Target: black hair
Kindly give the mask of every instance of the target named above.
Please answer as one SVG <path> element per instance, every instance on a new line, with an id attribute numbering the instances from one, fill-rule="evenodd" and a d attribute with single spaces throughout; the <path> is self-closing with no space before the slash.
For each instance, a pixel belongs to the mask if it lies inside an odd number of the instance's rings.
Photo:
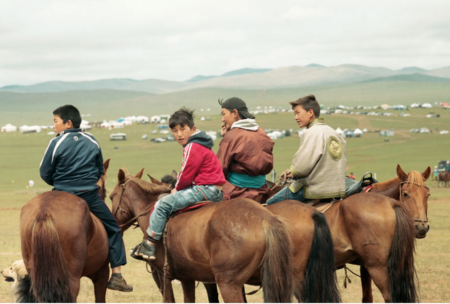
<path id="1" fill-rule="evenodd" d="M 320 114 L 320 106 L 316 99 L 314 95 L 309 95 L 289 103 L 292 105 L 292 109 L 299 105 L 306 111 L 313 110 L 315 118 L 319 118 Z"/>
<path id="2" fill-rule="evenodd" d="M 233 109 L 223 108 L 226 109 L 231 113 L 235 110 L 237 111 L 240 119 L 247 119 L 238 111 L 240 110 L 234 109 Z"/>
<path id="3" fill-rule="evenodd" d="M 185 107 L 184 107 L 173 113 L 169 120 L 169 126 L 171 129 L 177 126 L 178 125 L 183 126 L 187 125 L 191 130 L 194 126 L 194 110 L 190 110 Z"/>
<path id="4" fill-rule="evenodd" d="M 73 127 L 74 128 L 79 128 L 82 120 L 81 117 L 79 110 L 75 107 L 71 105 L 65 105 L 58 108 L 53 111 L 53 115 L 57 115 L 62 119 L 65 124 L 68 120 L 72 121 Z"/>

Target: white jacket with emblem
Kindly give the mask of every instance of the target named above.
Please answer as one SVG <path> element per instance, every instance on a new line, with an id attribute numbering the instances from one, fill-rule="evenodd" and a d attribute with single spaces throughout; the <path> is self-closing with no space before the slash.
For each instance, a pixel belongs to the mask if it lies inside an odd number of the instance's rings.
<path id="1" fill-rule="evenodd" d="M 300 145 L 299 149 L 294 155 L 290 169 L 294 176 L 294 181 L 290 186 L 290 190 L 295 193 L 303 188 L 303 196 L 308 199 L 321 199 L 339 197 L 345 197 L 346 151 L 346 142 L 334 129 L 326 125 L 323 119 L 319 118 L 310 123 L 307 128 L 300 136 Z"/>

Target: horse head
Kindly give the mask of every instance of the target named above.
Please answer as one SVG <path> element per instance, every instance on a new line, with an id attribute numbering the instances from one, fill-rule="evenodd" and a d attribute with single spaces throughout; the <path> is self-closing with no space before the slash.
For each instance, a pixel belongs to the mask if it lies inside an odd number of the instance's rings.
<path id="1" fill-rule="evenodd" d="M 118 176 L 118 182 L 110 195 L 110 198 L 112 202 L 112 212 L 118 222 L 123 232 L 124 231 L 137 221 L 140 225 L 141 229 L 147 229 L 148 225 L 148 220 L 143 222 L 141 218 L 147 218 L 158 196 L 162 193 L 167 193 L 171 190 L 167 187 L 149 183 L 141 179 L 144 169 L 143 169 L 135 176 L 127 173 L 126 169 L 119 169 Z"/>
<path id="2" fill-rule="evenodd" d="M 416 238 L 424 238 L 429 230 L 430 228 L 427 217 L 428 199 L 430 195 L 429 188 L 424 184 L 430 176 L 431 170 L 429 166 L 421 175 L 418 171 L 412 171 L 406 174 L 398 164 L 397 166 L 397 176 L 400 181 L 399 192 L 399 200 L 407 205 L 411 211 L 415 223 L 416 233 Z"/>

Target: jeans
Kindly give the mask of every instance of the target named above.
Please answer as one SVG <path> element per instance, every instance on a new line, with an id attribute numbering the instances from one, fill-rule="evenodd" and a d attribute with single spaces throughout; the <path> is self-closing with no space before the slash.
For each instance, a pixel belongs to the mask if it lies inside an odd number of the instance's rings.
<path id="1" fill-rule="evenodd" d="M 285 187 L 268 200 L 267 200 L 266 204 L 269 205 L 282 201 L 287 200 L 295 200 L 303 202 L 307 201 L 306 200 L 303 195 L 303 189 L 300 189 L 298 192 L 294 193 L 288 188 L 290 187 Z M 286 199 L 286 195 L 287 193 L 287 197 Z"/>
<path id="2" fill-rule="evenodd" d="M 98 194 L 98 189 L 88 191 L 81 191 L 73 193 L 86 201 L 88 205 L 91 212 L 100 219 L 104 226 L 107 233 L 109 245 L 109 257 L 111 268 L 124 265 L 128 262 L 126 260 L 125 249 L 120 228 L 115 218 L 108 207 Z"/>
<path id="3" fill-rule="evenodd" d="M 212 185 L 194 185 L 182 190 L 178 191 L 173 194 L 164 197 L 157 201 L 154 209 L 150 217 L 149 222 L 150 225 L 147 232 L 150 237 L 156 240 L 160 240 L 168 216 L 174 212 L 179 211 L 196 203 L 202 201 L 220 202 L 223 198 L 223 194 L 219 189 Z"/>

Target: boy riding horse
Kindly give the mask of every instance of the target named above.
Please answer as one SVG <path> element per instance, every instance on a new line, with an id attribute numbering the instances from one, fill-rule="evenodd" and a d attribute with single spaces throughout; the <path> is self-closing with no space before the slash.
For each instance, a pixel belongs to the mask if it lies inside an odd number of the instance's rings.
<path id="1" fill-rule="evenodd" d="M 341 197 L 345 197 L 346 147 L 346 142 L 335 130 L 325 124 L 323 119 L 319 119 L 320 113 L 320 106 L 314 95 L 310 95 L 289 103 L 294 111 L 296 122 L 300 128 L 307 127 L 300 137 L 300 146 L 293 158 L 291 167 L 283 173 L 287 178 L 293 178 L 294 182 L 289 187 L 282 190 L 269 199 L 266 204 L 270 205 L 288 199 L 297 200 L 303 202 L 310 200 L 325 199 Z"/>

